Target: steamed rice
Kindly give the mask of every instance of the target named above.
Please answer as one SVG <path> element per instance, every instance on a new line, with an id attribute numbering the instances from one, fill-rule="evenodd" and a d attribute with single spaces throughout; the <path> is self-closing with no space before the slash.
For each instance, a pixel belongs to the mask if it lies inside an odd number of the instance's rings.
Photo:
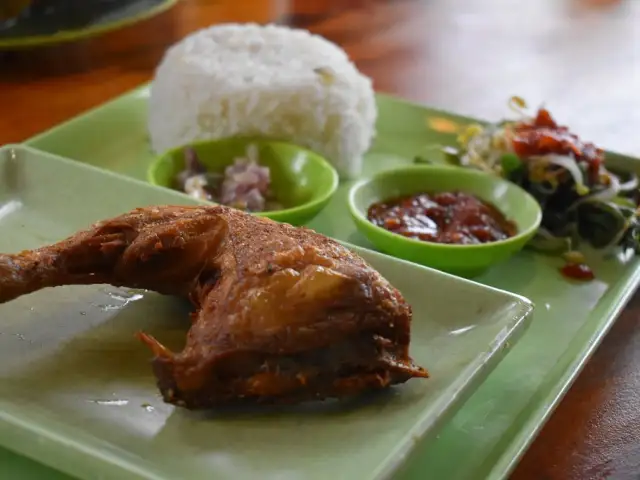
<path id="1" fill-rule="evenodd" d="M 204 29 L 187 37 L 168 50 L 158 68 L 151 89 L 149 120 L 149 132 L 153 148 L 157 153 L 198 140 L 221 138 L 240 135 L 264 137 L 285 140 L 306 147 L 323 155 L 334 165 L 342 177 L 354 177 L 360 173 L 363 153 L 370 147 L 374 135 L 377 112 L 371 80 L 359 73 L 342 49 L 321 37 L 302 30 L 273 25 L 263 26 L 252 24 L 224 24 Z"/>

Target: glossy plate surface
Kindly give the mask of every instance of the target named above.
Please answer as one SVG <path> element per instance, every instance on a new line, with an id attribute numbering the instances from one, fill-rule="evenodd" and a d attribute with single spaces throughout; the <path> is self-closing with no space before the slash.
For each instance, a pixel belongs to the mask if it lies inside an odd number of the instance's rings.
<path id="1" fill-rule="evenodd" d="M 524 298 L 363 249 L 352 247 L 403 292 L 413 307 L 412 356 L 431 371 L 432 379 L 412 382 L 362 402 L 324 402 L 292 408 L 201 414 L 180 410 L 161 402 L 148 363 L 150 353 L 132 337 L 141 328 L 172 347 L 180 344 L 189 323 L 187 306 L 175 299 L 141 291 L 130 291 L 107 286 L 65 287 L 41 291 L 0 306 L 0 444 L 70 474 L 87 479 L 151 478 L 156 479 L 369 479 L 388 478 L 423 436 L 434 438 L 438 426 L 448 419 L 511 347 L 525 327 L 533 306 Z M 186 196 L 30 149 L 6 147 L 0 151 L 0 252 L 17 251 L 55 241 L 93 222 L 139 206 L 174 203 L 196 204 Z"/>
<path id="2" fill-rule="evenodd" d="M 497 479 L 506 477 L 605 334 L 640 282 L 640 263 L 637 258 L 589 259 L 598 280 L 587 284 L 570 284 L 558 275 L 560 260 L 523 251 L 502 265 L 477 278 L 480 282 L 515 292 L 533 300 L 537 306 L 533 323 L 522 340 L 443 430 L 436 441 L 424 441 L 417 450 L 401 480 L 423 480 L 425 471 L 434 479 L 465 480 L 472 478 Z M 148 146 L 146 128 L 148 88 L 142 87 L 34 138 L 29 143 L 42 149 L 141 179 L 145 178 L 147 166 L 153 157 Z M 453 145 L 457 131 L 473 119 L 428 108 L 383 95 L 377 97 L 379 112 L 376 143 L 366 157 L 364 177 L 384 170 L 411 164 L 414 158 L 435 143 Z M 329 205 L 310 225 L 323 233 L 366 247 L 372 247 L 352 223 L 346 204 L 350 183 L 343 183 Z M 640 175 L 640 162 L 634 158 L 608 153 L 608 163 L 615 167 L 632 170 Z M 110 142 L 104 142 L 104 131 L 111 132 Z"/>

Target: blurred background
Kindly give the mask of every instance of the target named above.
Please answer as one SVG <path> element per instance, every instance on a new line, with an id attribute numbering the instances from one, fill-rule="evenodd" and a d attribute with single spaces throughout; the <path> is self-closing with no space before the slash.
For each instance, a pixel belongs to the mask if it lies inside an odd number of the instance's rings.
<path id="1" fill-rule="evenodd" d="M 576 131 L 607 147 L 629 152 L 639 148 L 633 126 L 640 120 L 640 95 L 634 95 L 640 71 L 640 2 L 613 0 L 539 0 L 531 3 L 506 0 L 247 0 L 240 1 L 184 0 L 154 18 L 101 36 L 34 50 L 0 50 L 0 101 L 3 105 L 20 104 L 40 94 L 48 100 L 41 107 L 47 115 L 21 111 L 11 113 L 20 117 L 0 120 L 3 142 L 22 140 L 12 126 L 17 121 L 30 123 L 29 135 L 60 122 L 70 112 L 76 113 L 148 80 L 164 49 L 189 32 L 217 22 L 275 22 L 307 28 L 344 46 L 362 72 L 373 77 L 377 90 L 467 114 L 488 118 L 501 116 L 505 98 L 514 93 L 528 99 L 533 104 L 545 102 Z M 74 82 L 74 98 L 57 95 L 58 86 Z M 106 84 L 104 74 L 113 77 Z"/>

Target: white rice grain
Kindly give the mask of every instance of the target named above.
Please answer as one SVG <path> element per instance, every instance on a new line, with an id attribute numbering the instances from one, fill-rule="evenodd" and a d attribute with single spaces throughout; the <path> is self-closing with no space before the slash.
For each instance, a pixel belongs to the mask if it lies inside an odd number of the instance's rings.
<path id="1" fill-rule="evenodd" d="M 256 136 L 284 140 L 306 147 L 323 155 L 334 165 L 342 177 L 351 178 L 360 174 L 363 155 L 370 146 L 374 136 L 377 112 L 371 80 L 360 73 L 341 48 L 321 37 L 302 30 L 273 25 L 261 26 L 254 24 L 222 24 L 202 30 L 190 35 L 169 49 L 158 67 L 152 84 L 149 108 L 149 132 L 153 149 L 158 153 L 199 140 L 241 136 Z"/>

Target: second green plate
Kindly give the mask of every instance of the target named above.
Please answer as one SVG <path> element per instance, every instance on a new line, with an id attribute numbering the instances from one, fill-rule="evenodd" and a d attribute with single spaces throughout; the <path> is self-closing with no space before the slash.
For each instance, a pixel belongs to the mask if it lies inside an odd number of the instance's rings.
<path id="1" fill-rule="evenodd" d="M 480 282 L 517 293 L 531 299 L 537 306 L 532 325 L 521 340 L 436 439 L 422 444 L 401 478 L 415 480 L 426 478 L 456 480 L 505 478 L 610 327 L 640 281 L 640 263 L 637 258 L 589 259 L 598 280 L 584 284 L 567 283 L 558 273 L 560 260 L 524 251 L 479 278 Z M 145 86 L 30 140 L 28 144 L 43 150 L 143 180 L 152 155 L 147 139 L 146 122 L 148 90 Z M 365 160 L 365 175 L 407 164 L 426 146 L 434 143 L 449 144 L 454 142 L 454 129 L 472 120 L 380 95 L 378 99 L 379 115 L 377 140 Z M 346 196 L 350 183 L 343 183 L 329 205 L 309 226 L 327 235 L 365 247 L 372 247 L 356 230 L 346 209 Z M 610 153 L 607 160 L 615 166 L 640 172 L 640 161 Z"/>

